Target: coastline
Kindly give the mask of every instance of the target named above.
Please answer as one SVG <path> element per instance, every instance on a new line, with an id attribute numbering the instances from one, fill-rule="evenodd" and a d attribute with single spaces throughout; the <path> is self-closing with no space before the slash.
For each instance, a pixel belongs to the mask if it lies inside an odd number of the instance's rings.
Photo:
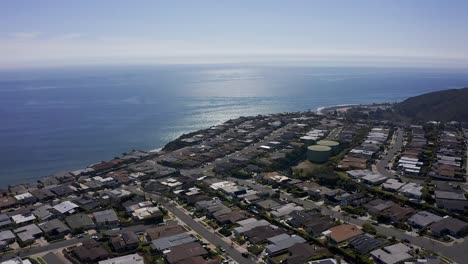
<path id="1" fill-rule="evenodd" d="M 49 175 L 40 176 L 23 178 L 20 182 L 9 185 L 0 184 L 0 189 L 7 189 L 11 187 L 23 185 L 35 184 L 42 180 L 52 177 L 62 177 L 71 173 L 74 169 L 67 169 L 60 171 L 56 172 Z M 391 103 L 381 103 L 379 104 L 341 104 L 319 107 L 314 111 L 310 111 L 320 115 L 324 115 L 337 110 L 345 110 L 355 106 L 364 107 L 385 105 L 389 105 Z M 163 151 L 166 146 L 174 142 L 181 140 L 186 134 L 184 134 L 171 141 L 166 142 L 162 147 L 153 148 L 149 150 L 135 150 L 145 152 L 151 155 Z M 198 130 L 192 131 L 187 134 L 196 134 L 211 127 L 207 127 Z M 94 164 L 97 164 L 103 161 L 94 161 L 96 162 L 86 165 L 80 169 L 88 168 Z M 284 112 L 278 112 L 273 114 L 280 114 Z M 223 124 L 223 123 L 213 125 L 215 126 Z M 301 112 L 307 112 L 305 111 L 298 111 Z M 80 168 L 76 168 L 78 171 Z"/>

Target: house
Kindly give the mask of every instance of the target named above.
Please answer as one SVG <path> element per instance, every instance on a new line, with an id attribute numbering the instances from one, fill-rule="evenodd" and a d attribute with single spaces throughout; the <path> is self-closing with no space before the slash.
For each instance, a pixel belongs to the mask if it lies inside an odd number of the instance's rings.
<path id="1" fill-rule="evenodd" d="M 12 231 L 16 234 L 16 235 L 21 243 L 23 244 L 27 244 L 32 243 L 34 242 L 36 238 L 40 237 L 41 234 L 42 236 L 42 231 L 38 226 L 34 224 L 29 225 L 18 228 Z"/>
<path id="2" fill-rule="evenodd" d="M 267 200 L 260 201 L 255 204 L 260 208 L 260 209 L 268 211 L 271 210 L 278 208 L 282 205 L 275 201 L 270 199 L 265 199 Z"/>
<path id="3" fill-rule="evenodd" d="M 60 185 L 48 188 L 52 193 L 59 197 L 60 197 L 72 194 L 74 193 L 74 190 L 70 188 L 67 184 L 63 184 L 61 185 Z"/>
<path id="4" fill-rule="evenodd" d="M 98 264 L 144 264 L 144 258 L 136 253 L 135 254 L 125 255 L 126 256 L 117 257 L 106 260 L 99 261 Z"/>
<path id="5" fill-rule="evenodd" d="M 31 204 L 36 202 L 37 200 L 38 199 L 31 194 L 32 193 L 26 192 L 25 193 L 19 194 L 14 196 L 14 198 L 19 202 L 17 203 L 24 204 Z"/>
<path id="6" fill-rule="evenodd" d="M 5 196 L 0 196 L 0 209 L 10 208 L 16 205 L 17 204 L 17 200 L 13 197 L 3 195 Z"/>
<path id="7" fill-rule="evenodd" d="M 398 205 L 394 204 L 394 205 L 387 209 L 382 212 L 383 215 L 389 218 L 392 223 L 404 222 L 405 221 L 412 215 L 414 214 L 415 210 L 411 208 L 407 207 L 402 207 Z"/>
<path id="8" fill-rule="evenodd" d="M 247 219 L 247 215 L 245 212 L 241 211 L 234 211 L 236 212 L 231 212 L 226 214 L 218 215 L 216 215 L 214 216 L 217 221 L 222 225 L 228 224 L 232 224 L 241 220 Z"/>
<path id="9" fill-rule="evenodd" d="M 240 235 L 238 234 L 242 234 L 256 227 L 261 226 L 266 226 L 271 224 L 267 221 L 262 219 L 263 220 L 258 220 L 254 218 L 247 218 L 249 219 L 242 220 L 237 222 L 236 224 L 241 226 L 234 228 L 234 230 L 235 234 Z"/>
<path id="10" fill-rule="evenodd" d="M 408 253 L 411 252 L 411 248 L 401 243 L 400 243 L 389 246 L 382 248 L 384 249 L 379 249 L 375 250 L 370 253 L 371 255 L 377 263 L 386 264 L 393 264 L 400 263 L 404 261 L 414 258 Z"/>
<path id="11" fill-rule="evenodd" d="M 331 227 L 333 223 L 333 219 L 329 216 L 325 216 L 320 218 L 316 218 L 310 221 L 305 222 L 304 225 L 304 229 L 311 235 L 315 237 L 318 236 Z"/>
<path id="12" fill-rule="evenodd" d="M 290 180 L 290 178 L 280 174 L 281 173 L 275 172 L 268 172 L 270 173 L 265 173 L 261 174 L 258 176 L 259 180 L 267 184 L 274 184 L 276 183 L 281 184 L 286 182 Z"/>
<path id="13" fill-rule="evenodd" d="M 331 228 L 327 231 L 325 231 L 326 235 L 330 240 L 332 243 L 339 244 L 345 242 L 350 239 L 363 233 L 365 233 L 363 231 L 356 226 L 351 224 L 343 224 Z"/>
<path id="14" fill-rule="evenodd" d="M 39 220 L 44 221 L 54 217 L 55 215 L 52 211 L 52 207 L 49 205 L 47 204 L 37 208 L 33 211 L 32 212 Z"/>
<path id="15" fill-rule="evenodd" d="M 405 221 L 415 213 L 414 209 L 406 207 L 402 207 L 398 205 L 391 201 L 384 201 L 380 199 L 376 199 L 371 201 L 364 206 L 368 211 L 370 215 L 377 216 L 381 216 L 385 218 L 390 222 L 395 223 L 400 223 Z"/>
<path id="16" fill-rule="evenodd" d="M 318 255 L 323 256 L 329 256 L 330 252 L 325 248 L 317 248 L 307 243 L 298 243 L 288 248 L 289 255 L 284 263 L 287 264 L 300 264 L 307 263 L 307 260 L 314 256 Z"/>
<path id="17" fill-rule="evenodd" d="M 131 250 L 136 249 L 139 245 L 139 241 L 138 237 L 135 233 L 130 231 L 125 231 L 127 232 L 122 232 L 122 234 L 118 236 L 114 237 L 111 238 L 110 243 L 114 251 L 118 252 L 122 252 Z"/>
<path id="18" fill-rule="evenodd" d="M 281 253 L 298 243 L 304 243 L 307 241 L 301 237 L 296 235 L 281 234 L 267 239 L 269 245 L 266 246 L 266 253 L 268 253 L 270 257 L 280 253 Z"/>
<path id="19" fill-rule="evenodd" d="M 59 257 L 56 253 L 52 252 L 50 252 L 41 257 L 45 262 L 47 264 L 65 264 L 63 258 L 64 257 Z"/>
<path id="20" fill-rule="evenodd" d="M 359 206 L 363 203 L 367 201 L 368 201 L 368 199 L 364 199 L 365 197 L 366 196 L 362 193 L 356 193 L 352 194 L 348 193 L 342 193 L 344 194 L 337 195 L 335 198 L 339 203 L 341 206 Z"/>
<path id="21" fill-rule="evenodd" d="M 78 208 L 80 207 L 76 204 L 72 202 L 68 201 L 64 201 L 52 207 L 58 213 L 62 215 L 68 215 L 72 214 L 76 212 L 76 208 Z"/>
<path id="22" fill-rule="evenodd" d="M 4 243 L 9 244 L 15 241 L 16 240 L 16 236 L 14 235 L 12 231 L 8 230 L 3 230 L 1 231 L 0 232 L 0 241 L 2 242 L 6 242 Z"/>
<path id="23" fill-rule="evenodd" d="M 6 261 L 1 262 L 1 264 L 32 264 L 32 262 L 28 259 L 22 259 L 19 257 L 15 257 L 11 259 Z"/>
<path id="24" fill-rule="evenodd" d="M 119 225 L 119 220 L 117 215 L 113 209 L 108 209 L 110 210 L 99 211 L 92 214 L 97 227 L 115 227 Z"/>
<path id="25" fill-rule="evenodd" d="M 468 201 L 466 198 L 463 189 L 455 188 L 449 185 L 436 185 L 435 195 L 436 203 L 439 208 L 443 208 L 450 211 L 454 212 L 463 213 L 468 207 Z"/>
<path id="26" fill-rule="evenodd" d="M 10 218 L 7 214 L 0 214 L 0 228 L 3 228 L 10 225 L 12 222 Z"/>
<path id="27" fill-rule="evenodd" d="M 65 217 L 65 221 L 69 227 L 73 230 L 86 230 L 91 229 L 95 227 L 95 225 L 91 218 L 86 214 L 80 213 L 76 214 L 75 214 Z"/>
<path id="28" fill-rule="evenodd" d="M 201 256 L 208 254 L 206 250 L 200 243 L 196 242 L 190 242 L 192 243 L 188 243 L 176 246 L 169 248 L 170 252 L 166 254 L 165 258 L 169 264 L 174 264 L 179 262 L 180 261 L 194 257 Z"/>
<path id="29" fill-rule="evenodd" d="M 302 227 L 305 223 L 309 221 L 313 221 L 320 218 L 320 214 L 316 212 L 312 211 L 294 211 L 289 214 L 287 219 L 286 220 L 289 225 L 295 228 L 297 228 Z"/>
<path id="30" fill-rule="evenodd" d="M 399 190 L 405 184 L 396 179 L 390 178 L 392 179 L 389 179 L 381 185 L 382 189 L 388 191 L 395 192 Z"/>
<path id="31" fill-rule="evenodd" d="M 133 213 L 132 211 L 132 218 L 135 220 L 144 220 L 152 217 L 155 218 L 159 216 L 161 219 L 161 221 L 163 216 L 160 210 L 157 206 L 151 206 L 149 207 L 144 207 L 136 209 Z"/>
<path id="32" fill-rule="evenodd" d="M 376 249 L 381 247 L 383 245 L 383 241 L 375 238 L 371 235 L 367 234 L 361 234 L 351 238 L 348 240 L 348 244 L 352 247 L 354 251 L 356 251 L 361 254 L 366 254 Z"/>
<path id="33" fill-rule="evenodd" d="M 178 234 L 172 236 L 164 237 L 154 240 L 150 243 L 152 243 L 151 247 L 156 251 L 162 252 L 165 250 L 175 246 L 182 245 L 188 243 L 195 242 L 197 239 L 191 234 L 187 232 L 182 233 Z"/>
<path id="34" fill-rule="evenodd" d="M 462 237 L 466 234 L 468 233 L 468 223 L 466 223 L 458 219 L 450 217 L 444 217 L 443 219 L 430 225 L 429 229 L 433 235 L 439 237 L 447 235 L 449 235 L 457 237 Z"/>
<path id="35" fill-rule="evenodd" d="M 90 211 L 94 209 L 100 205 L 101 204 L 97 201 L 93 199 L 87 197 L 80 199 L 72 201 L 79 206 L 82 210 L 86 211 Z"/>
<path id="36" fill-rule="evenodd" d="M 70 230 L 64 223 L 57 219 L 54 219 L 47 222 L 39 224 L 39 228 L 45 233 L 47 237 L 54 238 L 62 238 L 67 234 L 71 231 Z"/>
<path id="37" fill-rule="evenodd" d="M 16 225 L 20 225 L 32 222 L 35 220 L 36 220 L 36 218 L 33 214 L 29 212 L 29 213 L 22 214 L 18 214 L 11 216 L 11 218 Z"/>
<path id="38" fill-rule="evenodd" d="M 170 225 L 159 226 L 152 228 L 146 230 L 147 235 L 147 240 L 152 241 L 160 238 L 172 236 L 174 235 L 183 233 L 187 231 L 184 227 L 176 224 L 168 224 Z"/>
<path id="39" fill-rule="evenodd" d="M 305 209 L 301 206 L 299 206 L 294 203 L 288 203 L 277 208 L 273 211 L 270 212 L 272 215 L 278 218 L 280 218 L 286 216 L 295 211 L 302 211 Z"/>
<path id="40" fill-rule="evenodd" d="M 449 211 L 457 213 L 462 213 L 466 210 L 468 209 L 468 200 L 462 200 L 442 199 L 436 199 L 436 203 L 439 208 L 442 208 Z"/>
<path id="41" fill-rule="evenodd" d="M 420 211 L 415 214 L 408 219 L 408 223 L 412 226 L 418 228 L 424 228 L 428 226 L 433 223 L 437 222 L 443 219 L 442 217 L 426 211 Z"/>
<path id="42" fill-rule="evenodd" d="M 422 195 L 422 190 L 423 188 L 424 187 L 419 184 L 415 183 L 407 183 L 398 190 L 399 193 L 410 198 L 419 199 L 421 199 Z"/>
<path id="43" fill-rule="evenodd" d="M 380 174 L 376 174 L 372 173 L 374 174 L 370 174 L 363 177 L 360 179 L 366 184 L 376 186 L 381 184 L 385 182 L 388 178 L 385 176 Z"/>
<path id="44" fill-rule="evenodd" d="M 75 248 L 71 251 L 72 255 L 73 255 L 82 263 L 93 263 L 109 258 L 109 253 L 96 241 L 91 239 L 83 242 L 82 245 Z"/>
<path id="45" fill-rule="evenodd" d="M 50 191 L 51 190 L 44 188 L 40 188 L 42 189 L 36 189 L 30 192 L 31 194 L 39 200 L 42 201 L 50 200 L 55 198 L 55 194 Z"/>
<path id="46" fill-rule="evenodd" d="M 259 226 L 252 229 L 243 233 L 243 234 L 247 239 L 247 240 L 253 244 L 263 243 L 266 239 L 282 234 L 286 233 L 286 231 L 282 228 L 273 225 L 269 225 L 267 226 Z"/>

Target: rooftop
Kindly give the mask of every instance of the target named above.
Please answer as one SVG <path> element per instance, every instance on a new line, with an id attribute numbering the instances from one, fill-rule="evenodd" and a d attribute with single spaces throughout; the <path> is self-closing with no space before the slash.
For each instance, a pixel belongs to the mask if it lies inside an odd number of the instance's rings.
<path id="1" fill-rule="evenodd" d="M 401 262 L 407 260 L 411 259 L 413 257 L 408 253 L 412 250 L 411 249 L 405 245 L 401 243 L 400 243 L 389 246 L 388 246 L 382 249 L 378 249 L 371 252 L 370 254 L 381 262 L 385 264 L 393 264 Z"/>
<path id="2" fill-rule="evenodd" d="M 114 222 L 118 222 L 119 220 L 114 210 L 113 209 L 109 209 L 109 210 L 94 212 L 93 215 L 94 218 L 97 223 L 105 223 L 110 222 L 108 223 Z"/>
<path id="3" fill-rule="evenodd" d="M 419 212 L 418 212 L 409 218 L 408 221 L 410 224 L 415 225 L 421 227 L 425 227 L 431 224 L 439 221 L 442 220 L 442 217 L 426 211 L 421 211 Z"/>
<path id="4" fill-rule="evenodd" d="M 364 232 L 356 226 L 351 224 L 341 224 L 343 225 L 336 226 L 329 229 L 330 232 L 329 235 L 330 238 L 337 243 L 340 243 L 345 241 L 351 238 L 361 234 Z"/>
<path id="5" fill-rule="evenodd" d="M 162 251 L 168 249 L 168 248 L 180 245 L 192 242 L 193 242 L 197 239 L 194 236 L 187 232 L 182 233 L 178 234 L 172 236 L 160 238 L 152 241 L 152 248 L 156 250 Z"/>
<path id="6" fill-rule="evenodd" d="M 298 243 L 303 243 L 307 241 L 301 237 L 296 235 L 281 234 L 267 239 L 270 244 L 270 245 L 266 246 L 266 252 L 270 254 L 274 254 L 282 251 L 289 248 Z"/>
<path id="7" fill-rule="evenodd" d="M 136 254 L 132 254 L 124 256 L 113 258 L 106 260 L 100 261 L 97 263 L 102 264 L 144 264 L 143 257 L 135 253 Z"/>

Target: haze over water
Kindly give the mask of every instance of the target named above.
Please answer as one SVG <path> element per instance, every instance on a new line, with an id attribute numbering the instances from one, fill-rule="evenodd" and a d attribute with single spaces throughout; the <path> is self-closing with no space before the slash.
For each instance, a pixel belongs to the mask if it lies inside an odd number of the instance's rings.
<path id="1" fill-rule="evenodd" d="M 148 150 L 160 147 L 184 133 L 212 126 L 235 117 L 279 112 L 315 110 L 319 107 L 341 104 L 396 102 L 411 96 L 438 90 L 468 86 L 468 73 L 461 70 L 377 68 L 326 68 L 298 66 L 278 67 L 243 65 L 207 65 L 187 66 L 173 65 L 169 66 L 92 67 L 40 70 L 21 70 L 0 72 L 0 157 L 0 186 L 34 180 L 40 177 L 58 172 L 82 168 L 89 164 L 110 159 L 132 149 Z"/>

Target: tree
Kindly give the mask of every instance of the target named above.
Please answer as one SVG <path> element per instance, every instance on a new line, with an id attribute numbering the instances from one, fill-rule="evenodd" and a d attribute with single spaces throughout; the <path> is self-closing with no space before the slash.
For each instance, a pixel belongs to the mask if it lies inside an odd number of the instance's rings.
<path id="1" fill-rule="evenodd" d="M 375 227 L 368 223 L 366 223 L 362 226 L 363 230 L 363 231 L 367 232 L 367 233 L 375 235 L 377 232 L 375 228 Z"/>

